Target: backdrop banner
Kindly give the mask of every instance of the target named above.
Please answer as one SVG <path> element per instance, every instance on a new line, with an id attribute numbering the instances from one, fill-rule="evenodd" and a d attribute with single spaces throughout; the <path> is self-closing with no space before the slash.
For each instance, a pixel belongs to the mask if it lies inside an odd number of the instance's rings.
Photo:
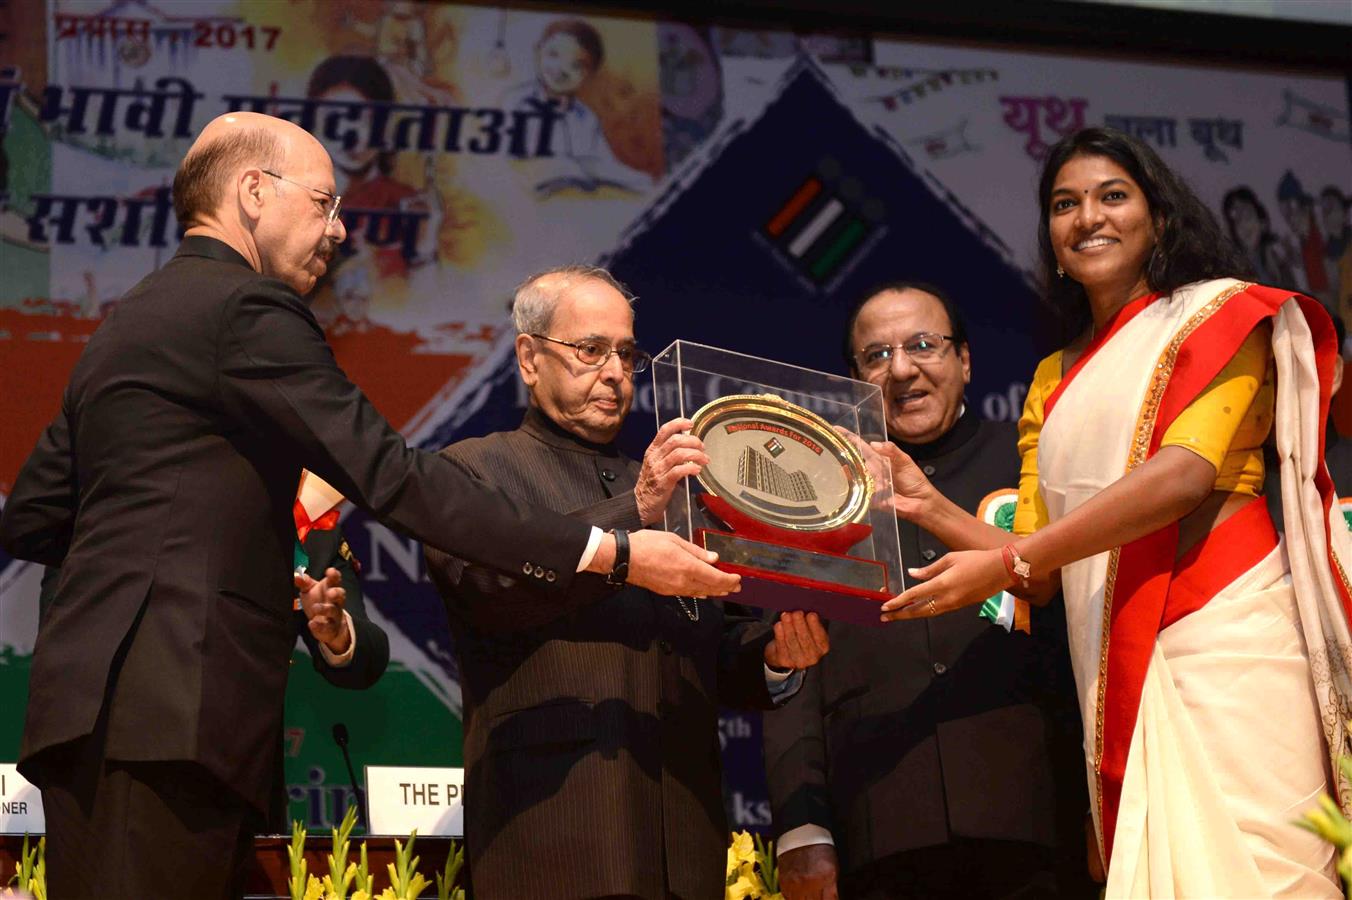
<path id="1" fill-rule="evenodd" d="M 91 334 L 123 293 L 173 254 L 179 235 L 170 197 L 174 169 L 198 129 L 227 110 L 255 110 L 289 118 L 322 139 L 333 155 L 349 240 L 312 301 L 341 365 L 413 444 L 428 448 L 518 425 L 526 402 L 514 368 L 508 304 L 514 284 L 542 268 L 573 262 L 605 264 L 638 295 L 637 335 L 650 351 L 679 338 L 838 373 L 847 307 L 879 282 L 901 278 L 936 282 L 957 298 L 968 324 L 974 364 L 967 402 L 989 419 L 1015 419 L 1052 329 L 1034 285 L 1036 171 L 1052 142 L 1084 125 L 1113 125 L 1150 142 L 1223 218 L 1265 282 L 1301 289 L 1346 314 L 1352 298 L 1348 89 L 1341 78 L 699 26 L 676 22 L 389 0 L 49 0 L 15 6 L 0 66 L 0 414 L 0 494 L 6 494 L 41 430 L 56 412 L 69 372 Z M 352 797 L 332 726 L 347 725 L 354 765 L 460 766 L 461 691 L 448 629 L 417 545 L 349 508 L 341 525 L 362 567 L 368 611 L 391 637 L 391 670 L 372 691 L 343 693 L 324 684 L 298 646 L 288 693 L 285 750 L 292 814 L 314 830 L 336 824 Z M 38 566 L 0 558 L 0 762 L 16 758 L 37 620 Z M 768 827 L 758 716 L 730 712 L 721 719 L 729 814 L 734 827 Z M 641 375 L 622 444 L 639 456 L 656 428 L 651 381 Z"/>

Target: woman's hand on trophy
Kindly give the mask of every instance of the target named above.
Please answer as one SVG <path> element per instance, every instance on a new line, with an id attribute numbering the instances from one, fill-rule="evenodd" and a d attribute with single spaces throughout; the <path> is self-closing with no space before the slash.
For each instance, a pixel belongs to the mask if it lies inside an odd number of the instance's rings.
<path id="1" fill-rule="evenodd" d="M 892 489 L 890 504 L 898 516 L 908 521 L 918 521 L 928 505 L 934 502 L 937 492 L 929 480 L 908 454 L 891 442 L 871 442 L 871 448 L 890 465 Z"/>
<path id="2" fill-rule="evenodd" d="M 660 521 L 677 485 L 682 478 L 698 474 L 709 461 L 700 439 L 688 433 L 693 424 L 690 419 L 678 418 L 663 424 L 645 453 L 635 488 L 635 497 L 642 525 L 649 526 Z"/>
<path id="3" fill-rule="evenodd" d="M 892 621 L 932 617 L 981 602 L 1011 586 L 1011 580 L 1000 549 L 950 552 L 927 567 L 908 569 L 908 575 L 919 580 L 905 591 L 882 605 L 882 621 Z"/>
<path id="4" fill-rule="evenodd" d="M 829 635 L 816 612 L 791 611 L 782 613 L 773 626 L 774 637 L 765 647 L 764 662 L 775 669 L 799 669 L 813 666 L 829 651 Z"/>

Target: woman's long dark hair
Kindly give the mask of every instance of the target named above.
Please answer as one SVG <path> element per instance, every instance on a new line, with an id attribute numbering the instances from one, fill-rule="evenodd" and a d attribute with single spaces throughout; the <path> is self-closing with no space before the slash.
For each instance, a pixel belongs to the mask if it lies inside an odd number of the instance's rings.
<path id="1" fill-rule="evenodd" d="M 1160 237 L 1145 269 L 1145 280 L 1152 291 L 1167 293 L 1191 282 L 1218 277 L 1245 277 L 1250 265 L 1222 229 L 1215 216 L 1176 173 L 1172 171 L 1149 145 L 1116 129 L 1092 127 L 1071 134 L 1050 148 L 1038 184 L 1039 222 L 1038 239 L 1041 273 L 1045 296 L 1061 320 L 1063 343 L 1068 343 L 1090 326 L 1091 314 L 1087 296 L 1083 286 L 1069 277 L 1059 277 L 1049 232 L 1050 198 L 1058 173 L 1067 162 L 1078 155 L 1108 158 L 1125 170 L 1144 192 L 1150 213 L 1159 226 Z"/>

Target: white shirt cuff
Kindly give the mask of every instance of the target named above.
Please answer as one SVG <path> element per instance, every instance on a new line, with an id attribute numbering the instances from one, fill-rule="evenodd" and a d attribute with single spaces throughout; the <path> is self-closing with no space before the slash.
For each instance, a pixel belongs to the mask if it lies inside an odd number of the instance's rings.
<path id="1" fill-rule="evenodd" d="M 597 552 L 604 534 L 600 528 L 592 526 L 587 543 L 577 567 L 576 571 L 580 573 L 584 571 L 588 568 Z"/>
<path id="2" fill-rule="evenodd" d="M 813 824 L 806 824 L 789 830 L 782 835 L 776 843 L 776 857 L 791 850 L 815 844 L 826 844 L 834 846 L 834 842 L 831 834 L 825 827 Z"/>
<path id="3" fill-rule="evenodd" d="M 335 654 L 321 641 L 317 642 L 321 653 L 327 664 L 333 668 L 340 668 L 348 666 L 353 659 L 355 648 L 355 630 L 352 619 L 348 611 L 344 609 L 343 613 L 345 624 L 349 637 L 349 647 L 342 655 Z"/>
<path id="4" fill-rule="evenodd" d="M 772 685 L 784 682 L 790 678 L 797 671 L 792 669 L 784 672 L 778 672 L 774 670 L 767 664 L 764 665 L 767 684 Z"/>

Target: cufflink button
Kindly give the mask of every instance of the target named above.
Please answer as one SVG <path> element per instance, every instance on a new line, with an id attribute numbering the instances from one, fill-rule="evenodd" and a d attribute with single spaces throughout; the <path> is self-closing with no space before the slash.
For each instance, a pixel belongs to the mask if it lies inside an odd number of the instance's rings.
<path id="1" fill-rule="evenodd" d="M 608 482 L 612 482 L 617 478 L 616 473 L 608 469 L 603 469 L 601 472 L 601 477 Z"/>
<path id="2" fill-rule="evenodd" d="M 541 566 L 536 566 L 533 571 L 534 576 L 537 578 L 543 578 L 545 569 Z"/>
<path id="3" fill-rule="evenodd" d="M 935 473 L 935 467 L 931 465 L 925 465 L 922 470 L 926 476 L 933 476 Z"/>
<path id="4" fill-rule="evenodd" d="M 921 554 L 924 560 L 929 561 L 934 560 L 937 554 L 933 549 L 924 549 Z"/>
<path id="5" fill-rule="evenodd" d="M 533 564 L 529 562 L 526 562 L 523 567 L 523 573 L 529 575 L 533 572 Z"/>
<path id="6" fill-rule="evenodd" d="M 550 583 L 556 582 L 556 573 L 552 570 L 548 570 L 545 575 L 545 580 Z"/>
<path id="7" fill-rule="evenodd" d="M 943 662 L 935 662 L 932 667 L 935 674 L 941 676 L 945 674 L 948 670 L 948 668 Z"/>

